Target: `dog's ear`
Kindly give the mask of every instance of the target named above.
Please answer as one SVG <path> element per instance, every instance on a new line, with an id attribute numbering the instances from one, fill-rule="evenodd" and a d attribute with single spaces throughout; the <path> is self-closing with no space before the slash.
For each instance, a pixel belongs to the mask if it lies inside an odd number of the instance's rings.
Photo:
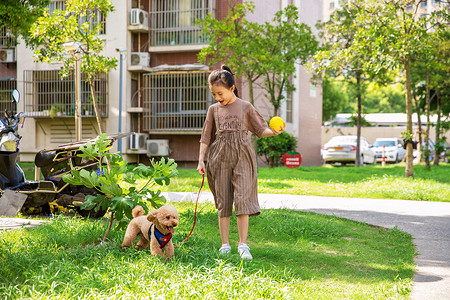
<path id="1" fill-rule="evenodd" d="M 147 219 L 148 221 L 153 223 L 157 221 L 157 216 L 159 212 L 159 210 L 153 210 L 155 211 L 151 211 L 147 216 Z"/>

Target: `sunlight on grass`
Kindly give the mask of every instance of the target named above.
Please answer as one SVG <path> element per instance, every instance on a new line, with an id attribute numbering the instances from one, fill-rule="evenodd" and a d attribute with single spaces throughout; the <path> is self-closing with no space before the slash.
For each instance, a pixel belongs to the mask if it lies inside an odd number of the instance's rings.
<path id="1" fill-rule="evenodd" d="M 248 241 L 254 257 L 254 261 L 242 261 L 237 253 L 236 217 L 231 218 L 230 239 L 233 252 L 227 256 L 219 256 L 217 250 L 220 246 L 217 222 L 217 214 L 212 204 L 199 204 L 196 229 L 187 242 L 175 248 L 175 258 L 167 264 L 157 258 L 152 257 L 149 250 L 139 251 L 128 249 L 123 251 L 119 248 L 125 231 L 112 231 L 105 246 L 97 246 L 109 220 L 91 220 L 62 216 L 53 219 L 40 227 L 0 232 L 0 294 L 6 299 L 70 299 L 74 298 L 93 299 L 317 299 L 406 299 L 410 292 L 414 267 L 413 263 L 415 252 L 411 236 L 395 228 L 391 230 L 371 227 L 365 224 L 330 216 L 280 209 L 263 210 L 261 215 L 250 219 L 251 232 Z M 190 231 L 193 220 L 193 203 L 175 203 L 180 215 L 180 223 L 173 238 L 175 244 L 183 240 Z"/>

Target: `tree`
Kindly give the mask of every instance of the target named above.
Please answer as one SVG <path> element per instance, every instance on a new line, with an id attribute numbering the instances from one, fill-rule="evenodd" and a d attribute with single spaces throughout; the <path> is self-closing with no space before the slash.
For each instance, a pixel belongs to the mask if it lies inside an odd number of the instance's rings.
<path id="1" fill-rule="evenodd" d="M 375 73 L 387 67 L 403 69 L 405 79 L 405 90 L 406 94 L 405 101 L 407 120 L 407 130 L 404 134 L 407 145 L 407 153 L 405 173 L 405 177 L 413 177 L 412 108 L 412 95 L 410 66 L 412 57 L 424 57 L 430 50 L 430 46 L 428 36 L 430 28 L 434 28 L 443 25 L 439 22 L 443 19 L 448 22 L 448 14 L 443 3 L 440 8 L 429 16 L 419 16 L 419 7 L 422 1 L 416 0 L 355 0 L 350 4 L 356 11 L 355 21 L 358 25 L 354 37 L 354 41 L 350 51 L 359 55 L 364 55 L 369 59 L 363 60 L 363 68 L 371 70 Z"/>
<path id="2" fill-rule="evenodd" d="M 255 5 L 251 2 L 246 2 L 243 4 L 237 4 L 232 7 L 224 20 L 217 20 L 212 14 L 208 14 L 204 19 L 198 22 L 202 27 L 202 33 L 207 35 L 209 43 L 208 47 L 204 48 L 199 52 L 198 57 L 199 61 L 203 63 L 207 63 L 212 66 L 218 63 L 226 63 L 236 74 L 245 78 L 248 84 L 250 103 L 254 104 L 253 83 L 261 77 L 261 72 L 259 69 L 259 60 L 262 54 L 259 46 L 261 43 L 261 27 L 259 24 L 250 22 L 245 18 L 246 12 L 253 12 Z"/>
<path id="3" fill-rule="evenodd" d="M 36 19 L 44 13 L 44 9 L 50 2 L 50 0 L 2 0 L 0 3 L 0 28 L 4 27 L 8 29 L 16 40 L 20 35 L 27 43 L 29 40 L 29 34 L 30 26 L 34 23 Z"/>
<path id="4" fill-rule="evenodd" d="M 208 58 L 208 64 L 213 65 L 219 62 L 224 62 L 247 80 L 251 103 L 254 103 L 253 85 L 259 78 L 263 79 L 261 86 L 267 93 L 268 97 L 274 108 L 273 116 L 277 114 L 285 95 L 295 89 L 290 80 L 295 71 L 295 62 L 305 63 L 315 51 L 318 44 L 307 25 L 300 23 L 298 11 L 295 6 L 288 6 L 282 11 L 277 12 L 272 21 L 261 24 L 250 22 L 245 18 L 247 12 L 253 12 L 254 6 L 252 2 L 246 2 L 234 6 L 226 18 L 220 21 L 209 15 L 201 22 L 203 33 L 207 34 L 209 39 L 209 46 L 203 49 L 199 54 L 199 61 L 206 62 Z"/>
<path id="5" fill-rule="evenodd" d="M 270 22 L 266 22 L 262 27 L 262 37 L 260 46 L 263 53 L 259 61 L 260 70 L 263 74 L 263 88 L 267 91 L 269 99 L 274 108 L 273 116 L 277 115 L 282 102 L 287 94 L 295 91 L 295 87 L 291 82 L 291 78 L 295 73 L 296 64 L 305 65 L 310 58 L 314 55 L 318 47 L 318 43 L 311 30 L 306 24 L 300 22 L 299 13 L 297 7 L 290 5 L 283 10 L 276 13 L 274 19 Z"/>
<path id="6" fill-rule="evenodd" d="M 358 28 L 359 24 L 355 23 L 355 18 L 357 11 L 348 4 L 344 3 L 342 9 L 337 10 L 331 15 L 330 20 L 324 23 L 318 23 L 317 27 L 321 30 L 321 35 L 325 42 L 324 47 L 315 56 L 314 66 L 316 72 L 324 72 L 325 70 L 344 77 L 352 87 L 357 101 L 357 118 L 356 122 L 357 130 L 355 166 L 359 168 L 362 164 L 362 160 L 360 148 L 360 144 L 362 117 L 362 97 L 364 93 L 366 84 L 365 83 L 371 74 L 371 70 L 364 68 L 363 61 L 368 57 L 363 53 L 358 53 L 352 50 L 355 43 L 354 36 Z"/>
<path id="7" fill-rule="evenodd" d="M 43 16 L 38 19 L 31 29 L 31 35 L 32 41 L 43 46 L 35 47 L 35 56 L 38 61 L 49 63 L 53 61 L 63 62 L 64 66 L 60 73 L 64 76 L 68 74 L 75 59 L 81 59 L 81 71 L 87 75 L 87 80 L 90 86 L 91 94 L 98 125 L 100 133 L 103 133 L 101 118 L 98 108 L 95 92 L 94 79 L 96 75 L 103 72 L 106 73 L 117 66 L 117 59 L 103 56 L 100 54 L 103 49 L 103 40 L 98 37 L 98 33 L 103 31 L 103 24 L 98 19 L 99 14 L 106 20 L 108 13 L 113 12 L 113 6 L 109 0 L 67 0 L 66 5 L 66 10 L 56 10 L 52 13 L 45 12 Z M 69 42 L 77 42 L 81 43 L 79 57 L 70 56 L 68 59 L 65 56 L 64 44 Z"/>

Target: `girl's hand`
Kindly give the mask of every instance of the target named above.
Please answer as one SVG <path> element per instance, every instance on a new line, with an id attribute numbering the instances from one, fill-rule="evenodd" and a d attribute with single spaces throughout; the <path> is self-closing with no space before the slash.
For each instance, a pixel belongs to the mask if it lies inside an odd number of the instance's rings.
<path id="1" fill-rule="evenodd" d="M 279 129 L 279 131 L 275 129 L 271 129 L 273 133 L 274 136 L 281 134 L 283 131 L 284 133 L 285 128 L 283 127 L 282 126 L 280 131 Z"/>
<path id="2" fill-rule="evenodd" d="M 205 170 L 205 165 L 203 161 L 199 161 L 198 165 L 197 170 L 200 175 L 204 175 L 206 171 Z"/>

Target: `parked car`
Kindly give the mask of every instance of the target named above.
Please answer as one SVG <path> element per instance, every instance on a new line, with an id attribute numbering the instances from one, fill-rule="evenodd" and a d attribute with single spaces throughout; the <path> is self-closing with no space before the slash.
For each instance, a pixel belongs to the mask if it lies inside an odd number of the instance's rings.
<path id="1" fill-rule="evenodd" d="M 322 157 L 325 163 L 334 163 L 338 162 L 343 164 L 350 163 L 355 163 L 356 157 L 356 148 L 357 136 L 335 136 L 328 141 L 324 146 L 322 150 Z M 376 158 L 375 154 L 369 146 L 369 144 L 365 138 L 361 136 L 360 141 L 360 152 L 361 162 L 367 164 L 376 163 Z"/>
<path id="2" fill-rule="evenodd" d="M 445 142 L 441 142 L 441 150 L 442 150 L 439 154 L 439 159 L 444 162 L 448 162 L 450 154 L 450 145 Z M 422 146 L 420 151 L 416 149 L 413 150 L 413 154 L 414 162 L 418 163 L 419 159 L 419 155 L 421 155 L 421 160 L 423 161 L 425 160 L 424 153 L 423 149 L 424 150 L 426 146 L 425 141 L 424 143 L 423 141 Z M 428 148 L 429 150 L 429 159 L 430 161 L 434 160 L 435 148 L 435 142 L 431 140 L 430 139 Z"/>
<path id="3" fill-rule="evenodd" d="M 377 138 L 372 146 L 372 150 L 375 152 L 378 162 L 382 162 L 383 146 L 384 146 L 385 161 L 387 162 L 398 163 L 405 157 L 406 151 L 403 146 L 403 141 L 399 138 Z"/>

